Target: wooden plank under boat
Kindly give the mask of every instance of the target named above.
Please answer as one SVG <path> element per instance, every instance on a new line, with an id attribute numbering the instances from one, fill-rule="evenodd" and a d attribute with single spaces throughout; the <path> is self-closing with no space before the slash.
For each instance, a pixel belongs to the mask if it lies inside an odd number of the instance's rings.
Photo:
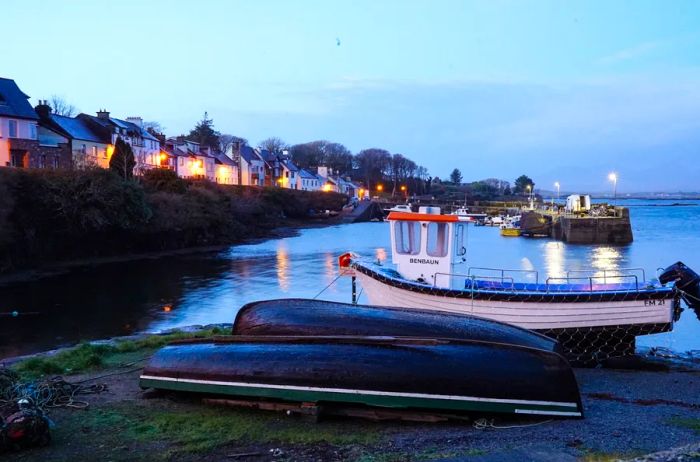
<path id="1" fill-rule="evenodd" d="M 421 409 L 462 412 L 530 414 L 565 417 L 582 417 L 582 407 L 577 384 L 570 366 L 560 354 L 540 349 L 487 341 L 381 337 L 230 336 L 209 340 L 204 339 L 171 344 L 155 353 L 140 378 L 140 387 L 215 395 L 316 403 L 342 403 L 400 409 Z"/>
<path id="2" fill-rule="evenodd" d="M 249 303 L 243 306 L 237 313 L 232 330 L 232 335 L 269 336 L 379 336 L 443 338 L 495 342 L 535 348 L 560 353 L 564 352 L 557 342 L 550 338 L 519 327 L 475 316 L 397 307 L 383 307 L 304 299 L 277 299 Z"/>

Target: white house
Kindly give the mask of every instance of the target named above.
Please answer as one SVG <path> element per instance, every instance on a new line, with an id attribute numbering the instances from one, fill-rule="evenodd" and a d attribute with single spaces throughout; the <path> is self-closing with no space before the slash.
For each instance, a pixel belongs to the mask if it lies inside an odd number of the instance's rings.
<path id="1" fill-rule="evenodd" d="M 190 179 L 207 179 L 213 182 L 216 181 L 216 157 L 210 154 L 208 148 L 201 148 L 199 143 L 184 139 L 184 137 L 177 137 L 166 140 L 164 152 L 168 157 L 169 162 L 168 165 L 174 169 L 179 177 Z"/>
<path id="2" fill-rule="evenodd" d="M 300 169 L 297 176 L 297 189 L 308 191 L 317 191 L 321 190 L 323 184 L 320 178 L 316 175 L 304 169 Z"/>
<path id="3" fill-rule="evenodd" d="M 236 184 L 251 186 L 265 186 L 265 167 L 266 163 L 257 150 L 236 140 L 228 149 L 225 154 L 237 164 L 238 168 L 238 180 Z"/>

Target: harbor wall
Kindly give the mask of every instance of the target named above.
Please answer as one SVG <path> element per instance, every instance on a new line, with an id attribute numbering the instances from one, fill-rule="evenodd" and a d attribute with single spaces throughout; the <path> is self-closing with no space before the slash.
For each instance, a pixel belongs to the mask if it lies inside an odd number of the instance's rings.
<path id="1" fill-rule="evenodd" d="M 603 217 L 581 217 L 573 215 L 564 215 L 555 220 L 552 229 L 552 237 L 565 242 L 583 244 L 628 244 L 634 241 L 628 209 L 623 207 L 615 207 L 615 216 Z"/>

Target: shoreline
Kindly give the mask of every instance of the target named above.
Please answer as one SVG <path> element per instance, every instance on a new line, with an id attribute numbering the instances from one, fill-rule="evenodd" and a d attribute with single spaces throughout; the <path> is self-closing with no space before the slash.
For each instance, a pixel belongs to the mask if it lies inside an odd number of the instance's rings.
<path id="1" fill-rule="evenodd" d="M 0 273 L 0 288 L 65 274 L 77 269 L 89 267 L 143 260 L 153 260 L 184 255 L 201 254 L 218 252 L 235 246 L 253 244 L 275 239 L 279 239 L 298 236 L 303 229 L 319 228 L 336 225 L 343 224 L 340 220 L 330 218 L 328 219 L 309 221 L 295 220 L 291 223 L 269 230 L 259 236 L 253 236 L 229 243 L 206 246 L 198 246 L 167 250 L 133 253 L 118 255 L 82 258 L 50 263 L 37 267 L 4 273 Z"/>
<path id="2" fill-rule="evenodd" d="M 456 461 L 532 461 L 620 460 L 694 444 L 700 439 L 700 366 L 696 361 L 692 367 L 662 358 L 652 361 L 652 367 L 640 367 L 640 363 L 616 364 L 617 368 L 574 369 L 584 404 L 585 418 L 569 420 L 546 420 L 508 415 L 488 415 L 486 429 L 475 425 L 479 415 L 469 415 L 467 420 L 432 424 L 389 421 L 379 423 L 349 418 L 324 419 L 313 422 L 269 411 L 214 407 L 203 403 L 200 396 L 144 393 L 138 386 L 140 367 L 154 348 L 132 352 L 102 366 L 64 376 L 70 382 L 105 383 L 106 393 L 84 397 L 91 406 L 86 410 L 54 408 L 50 415 L 55 424 L 54 440 L 49 446 L 10 454 L 12 460 L 70 460 L 86 449 L 103 460 L 154 460 L 149 448 L 157 447 L 164 452 L 164 459 L 213 461 L 227 459 L 230 454 L 253 454 L 241 460 L 262 461 L 280 460 L 279 453 L 285 454 L 283 460 L 370 462 L 435 460 Z M 180 331 L 201 332 L 217 328 L 225 331 L 231 324 L 217 324 L 186 329 L 174 329 L 158 334 L 143 334 L 91 342 L 96 345 L 143 342 Z M 136 425 L 145 425 L 149 430 L 145 439 L 140 432 L 130 430 Z M 251 427 L 272 429 L 258 434 L 247 431 Z M 170 417 L 188 428 L 182 430 L 172 424 Z M 54 356 L 65 349 L 35 355 Z M 675 449 L 670 453 L 682 455 L 688 451 Z M 211 430 L 214 425 L 224 429 Z"/>

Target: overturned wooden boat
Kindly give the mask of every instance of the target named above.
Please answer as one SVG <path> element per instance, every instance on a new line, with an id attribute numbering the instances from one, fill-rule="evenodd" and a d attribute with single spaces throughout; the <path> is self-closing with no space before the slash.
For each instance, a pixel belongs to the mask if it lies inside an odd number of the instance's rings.
<path id="1" fill-rule="evenodd" d="M 528 414 L 567 417 L 582 417 L 582 407 L 576 380 L 568 363 L 561 355 L 543 349 L 486 341 L 424 338 L 329 336 L 230 336 L 206 340 L 178 342 L 162 348 L 151 358 L 140 379 L 140 387 L 168 390 L 291 402 L 342 404 L 412 410 Z"/>
<path id="2" fill-rule="evenodd" d="M 383 307 L 304 299 L 278 299 L 248 303 L 239 310 L 233 323 L 232 334 L 248 336 L 380 336 L 434 338 L 480 341 L 523 346 L 558 353 L 564 353 L 559 343 L 549 337 L 512 325 L 474 316 L 398 307 Z"/>

